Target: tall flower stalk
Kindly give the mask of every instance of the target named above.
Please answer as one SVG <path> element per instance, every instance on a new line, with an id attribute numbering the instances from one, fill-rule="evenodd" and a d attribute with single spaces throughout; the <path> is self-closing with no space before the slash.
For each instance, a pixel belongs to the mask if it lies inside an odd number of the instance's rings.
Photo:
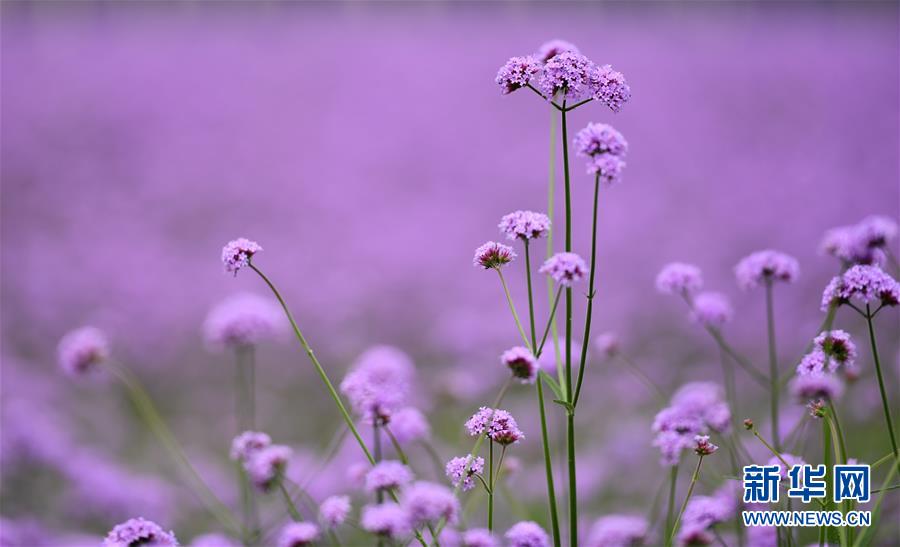
<path id="1" fill-rule="evenodd" d="M 774 445 L 777 450 L 781 450 L 781 441 L 779 419 L 779 397 L 780 387 L 778 379 L 777 354 L 774 321 L 773 289 L 771 280 L 767 280 L 765 285 L 766 303 L 767 332 L 769 367 L 770 410 L 772 423 L 772 437 Z"/>
<path id="2" fill-rule="evenodd" d="M 888 430 L 891 445 L 895 460 L 895 465 L 900 469 L 900 453 L 895 435 L 892 414 L 885 386 L 885 383 L 880 360 L 873 321 L 874 315 L 869 304 L 867 302 L 865 312 L 872 354 L 876 369 L 876 372 L 886 425 Z"/>

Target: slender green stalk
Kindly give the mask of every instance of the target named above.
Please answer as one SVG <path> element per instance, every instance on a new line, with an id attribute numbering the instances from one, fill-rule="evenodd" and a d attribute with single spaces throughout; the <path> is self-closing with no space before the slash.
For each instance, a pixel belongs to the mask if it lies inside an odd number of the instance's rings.
<path id="1" fill-rule="evenodd" d="M 391 430 L 387 424 L 386 424 L 381 427 L 390 440 L 395 451 L 403 464 L 409 465 L 410 461 L 402 447 Z"/>
<path id="2" fill-rule="evenodd" d="M 375 461 L 367 446 L 360 435 L 352 418 L 344 405 L 340 396 L 335 389 L 324 369 L 300 330 L 281 294 L 267 276 L 251 262 L 248 266 L 259 275 L 272 291 L 281 305 L 288 319 L 297 338 L 319 375 L 340 412 L 349 429 L 359 444 L 369 462 L 374 465 Z"/>
<path id="3" fill-rule="evenodd" d="M 588 300 L 585 318 L 585 322 L 582 346 L 577 381 L 574 398 L 572 402 L 573 407 L 576 407 L 579 399 L 585 370 L 587 353 L 590 337 L 592 322 L 592 313 L 595 294 L 596 263 L 597 247 L 597 228 L 599 197 L 600 179 L 599 174 L 595 175 L 593 210 L 592 223 L 592 236 L 590 266 L 589 285 L 587 298 Z"/>
<path id="4" fill-rule="evenodd" d="M 491 487 L 488 491 L 488 528 L 489 532 L 493 533 L 493 498 L 494 470 L 494 460 L 493 456 L 494 452 L 494 444 L 492 440 L 489 440 L 489 477 L 488 481 L 491 485 Z"/>
<path id="5" fill-rule="evenodd" d="M 278 484 L 280 493 L 281 493 L 286 506 L 291 517 L 295 522 L 303 521 L 303 518 L 299 512 L 291 497 L 287 491 L 284 485 L 283 481 L 279 480 Z"/>
<path id="6" fill-rule="evenodd" d="M 670 482 L 665 527 L 663 532 L 666 547 L 669 547 L 672 543 L 671 539 L 674 534 L 673 522 L 675 498 L 677 482 L 678 464 L 671 466 L 669 484 Z"/>
<path id="7" fill-rule="evenodd" d="M 557 505 L 550 448 L 547 425 L 542 383 L 542 379 L 539 374 L 536 381 L 540 415 L 542 444 L 545 466 L 545 472 L 551 523 L 552 535 L 554 543 L 554 547 L 560 547 L 561 539 L 557 509 Z"/>
<path id="8" fill-rule="evenodd" d="M 556 317 L 556 313 L 563 289 L 561 286 L 557 291 L 554 299 L 553 299 L 551 308 L 547 323 L 542 336 L 541 341 L 534 353 L 536 357 L 540 357 L 542 355 L 544 346 L 549 332 L 553 329 L 555 329 Z M 557 364 L 557 370 L 559 370 L 558 337 L 554 331 L 554 343 L 556 355 L 555 360 Z"/>
<path id="9" fill-rule="evenodd" d="M 247 430 L 255 429 L 255 412 L 254 381 L 255 353 L 252 344 L 235 349 L 236 363 L 236 422 L 238 426 L 237 434 Z M 253 544 L 260 528 L 259 514 L 256 495 L 253 489 L 248 475 L 242 465 L 238 462 L 237 471 L 241 494 L 241 502 L 245 535 L 244 544 Z"/>
<path id="10" fill-rule="evenodd" d="M 839 464 L 846 464 L 847 457 L 845 444 L 834 410 L 834 404 L 829 400 L 829 408 L 826 414 L 825 419 L 830 430 L 832 447 L 834 452 L 834 463 Z M 837 530 L 841 546 L 849 545 L 848 532 L 850 527 L 839 527 Z M 845 515 L 850 509 L 850 500 L 842 502 L 841 512 Z M 827 482 L 832 482 L 826 471 Z M 828 495 L 828 499 L 831 499 L 831 495 Z"/>
<path id="11" fill-rule="evenodd" d="M 770 407 L 772 423 L 772 433 L 773 443 L 776 449 L 780 451 L 781 447 L 779 416 L 779 398 L 780 388 L 778 380 L 776 345 L 774 321 L 773 286 L 771 279 L 767 279 L 765 284 L 766 298 L 767 334 L 768 342 L 770 394 Z"/>
<path id="12" fill-rule="evenodd" d="M 833 491 L 832 467 L 834 462 L 832 457 L 833 441 L 830 425 L 827 419 L 822 419 L 823 439 L 823 458 L 826 471 L 825 479 L 826 489 L 826 495 L 824 501 L 824 511 L 830 511 L 834 510 Z M 825 539 L 830 541 L 835 534 L 832 528 L 823 526 Z M 820 537 L 824 534 L 820 530 Z"/>
<path id="13" fill-rule="evenodd" d="M 553 238 L 555 226 L 555 191 L 556 169 L 556 115 L 551 110 L 549 150 L 548 203 L 547 212 L 551 225 L 547 238 L 546 255 L 548 259 L 553 255 Z M 556 365 L 558 385 L 563 386 L 561 359 L 559 344 L 558 324 L 556 320 L 555 312 L 560 298 L 561 290 L 556 292 L 556 296 L 554 299 L 554 281 L 548 276 L 546 280 L 547 287 L 548 301 L 551 305 L 551 310 L 548 320 L 548 324 L 541 341 L 540 348 L 536 353 L 540 357 L 548 330 L 552 332 L 553 339 L 554 361 Z"/>
<path id="14" fill-rule="evenodd" d="M 870 341 L 873 357 L 875 364 L 880 393 L 882 400 L 884 414 L 896 466 L 900 469 L 900 454 L 895 436 L 893 422 L 883 376 L 877 345 L 874 327 L 872 320 L 873 315 L 867 303 L 865 317 L 866 317 Z"/>
<path id="15" fill-rule="evenodd" d="M 529 309 L 529 318 L 532 352 L 536 351 L 537 344 L 534 306 L 532 285 L 531 266 L 529 247 L 529 240 L 525 239 L 524 244 L 525 251 L 526 273 L 527 288 Z"/>
<path id="16" fill-rule="evenodd" d="M 382 456 L 380 432 L 379 422 L 376 418 L 373 422 L 373 454 L 376 464 L 382 460 Z M 383 503 L 384 499 L 384 491 L 380 488 L 376 490 L 376 502 L 379 504 Z"/>
<path id="17" fill-rule="evenodd" d="M 520 320 L 503 274 L 501 269 L 499 267 L 494 269 L 496 270 L 500 279 L 505 296 L 510 310 L 514 319 L 516 326 L 523 341 L 530 350 L 532 347 L 524 330 Z"/>
<path id="18" fill-rule="evenodd" d="M 881 507 L 884 500 L 885 496 L 889 490 L 887 486 L 891 482 L 898 471 L 898 466 L 891 466 L 889 471 L 882 484 L 881 488 L 875 490 L 872 492 L 878 492 L 878 497 L 871 511 L 873 516 L 871 525 L 858 536 L 853 544 L 853 547 L 859 547 L 863 545 L 871 545 L 874 538 L 870 537 L 878 531 L 878 523 Z"/>
<path id="19" fill-rule="evenodd" d="M 695 485 L 699 477 L 701 467 L 704 456 L 700 455 L 698 458 L 698 462 L 692 477 L 687 494 L 682 504 L 678 515 L 674 523 L 668 539 L 668 544 L 671 545 L 677 532 L 678 527 L 687 505 L 691 497 Z"/>

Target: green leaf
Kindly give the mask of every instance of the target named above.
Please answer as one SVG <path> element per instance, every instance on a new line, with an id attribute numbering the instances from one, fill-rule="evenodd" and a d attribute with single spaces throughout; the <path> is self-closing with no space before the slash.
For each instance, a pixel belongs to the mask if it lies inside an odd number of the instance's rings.
<path id="1" fill-rule="evenodd" d="M 539 371 L 539 375 L 541 379 L 544 383 L 550 387 L 557 399 L 563 400 L 564 398 L 563 394 L 557 381 L 552 377 L 543 371 Z"/>

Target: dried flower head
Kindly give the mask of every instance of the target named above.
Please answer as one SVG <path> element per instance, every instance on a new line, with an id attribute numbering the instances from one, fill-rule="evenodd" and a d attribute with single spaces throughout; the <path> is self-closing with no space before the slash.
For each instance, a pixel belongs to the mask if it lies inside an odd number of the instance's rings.
<path id="1" fill-rule="evenodd" d="M 561 53 L 566 52 L 579 53 L 579 49 L 573 44 L 567 41 L 555 39 L 542 44 L 538 51 L 534 56 L 543 64 Z"/>
<path id="2" fill-rule="evenodd" d="M 280 532 L 277 543 L 278 547 L 303 547 L 314 544 L 319 536 L 319 528 L 315 524 L 308 522 L 290 522 L 284 526 Z"/>
<path id="3" fill-rule="evenodd" d="M 366 491 L 373 493 L 379 490 L 387 490 L 400 488 L 412 481 L 413 474 L 410 468 L 406 465 L 399 461 L 389 460 L 378 462 L 366 475 L 365 480 L 365 487 Z"/>
<path id="4" fill-rule="evenodd" d="M 544 274 L 548 275 L 557 283 L 566 287 L 570 287 L 574 284 L 582 280 L 587 274 L 588 269 L 584 260 L 577 254 L 570 252 L 561 252 L 552 256 L 544 262 L 539 271 Z"/>
<path id="5" fill-rule="evenodd" d="M 609 154 L 617 156 L 624 156 L 627 152 L 628 148 L 628 144 L 622 134 L 610 125 L 601 123 L 589 123 L 586 127 L 578 132 L 575 137 L 574 142 L 575 147 L 578 154 L 585 157 L 589 157 L 604 154 Z"/>
<path id="6" fill-rule="evenodd" d="M 147 546 L 162 547 L 177 546 L 178 542 L 173 532 L 167 532 L 154 522 L 139 517 L 130 519 L 123 523 L 116 525 L 108 534 L 103 542 L 103 547 L 122 547 Z"/>
<path id="7" fill-rule="evenodd" d="M 349 496 L 337 495 L 326 498 L 319 506 L 319 518 L 323 525 L 330 529 L 337 528 L 346 521 L 351 509 L 351 504 Z"/>
<path id="8" fill-rule="evenodd" d="M 498 226 L 501 232 L 507 236 L 509 240 L 521 239 L 526 241 L 539 238 L 544 237 L 549 233 L 551 223 L 549 218 L 546 214 L 529 211 L 518 210 L 503 216 Z"/>
<path id="9" fill-rule="evenodd" d="M 211 310 L 204 324 L 205 339 L 211 348 L 229 348 L 234 349 L 254 345 L 266 339 L 274 338 L 283 331 L 286 325 L 281 308 L 274 301 L 249 293 L 244 293 L 230 296 Z"/>
<path id="10" fill-rule="evenodd" d="M 473 458 L 471 454 L 464 457 L 455 457 L 448 461 L 445 467 L 445 473 L 450 480 L 454 487 L 460 487 L 464 491 L 471 490 L 475 485 L 474 475 L 482 474 L 484 469 L 484 458 L 480 457 Z"/>
<path id="11" fill-rule="evenodd" d="M 666 264 L 656 277 L 656 287 L 658 291 L 665 294 L 682 295 L 692 294 L 698 291 L 702 288 L 703 284 L 702 272 L 699 268 L 691 264 L 676 262 Z"/>
<path id="12" fill-rule="evenodd" d="M 593 70 L 590 76 L 590 84 L 592 97 L 606 105 L 609 109 L 615 113 L 620 112 L 625 103 L 631 98 L 631 90 L 622 73 L 616 71 L 609 65 L 604 65 Z"/>
<path id="13" fill-rule="evenodd" d="M 586 547 L 635 547 L 645 544 L 649 531 L 649 525 L 645 517 L 634 515 L 614 515 L 605 516 L 598 519 L 591 528 L 586 543 Z"/>
<path id="14" fill-rule="evenodd" d="M 430 523 L 436 523 L 442 519 L 451 524 L 456 524 L 460 511 L 459 503 L 453 492 L 448 488 L 439 484 L 424 481 L 420 481 L 412 484 L 406 489 L 401 500 L 401 504 L 408 516 L 413 526 L 421 526 Z"/>
<path id="15" fill-rule="evenodd" d="M 698 435 L 694 437 L 694 453 L 701 456 L 711 455 L 718 450 L 718 446 L 710 442 L 708 435 Z"/>
<path id="16" fill-rule="evenodd" d="M 261 491 L 270 491 L 280 480 L 292 455 L 292 451 L 289 447 L 281 445 L 270 445 L 257 451 L 252 452 L 249 458 L 245 463 L 245 468 L 253 484 Z"/>
<path id="17" fill-rule="evenodd" d="M 536 523 L 532 521 L 521 521 L 512 526 L 504 535 L 508 543 L 509 547 L 550 547 L 550 539 L 546 532 Z"/>
<path id="18" fill-rule="evenodd" d="M 387 502 L 381 504 L 365 506 L 362 511 L 360 523 L 364 531 L 395 540 L 402 538 L 411 532 L 411 526 L 408 514 L 400 505 L 392 502 Z"/>
<path id="19" fill-rule="evenodd" d="M 502 94 L 508 94 L 528 85 L 541 68 L 540 62 L 532 56 L 522 56 L 520 57 L 511 57 L 498 71 L 495 81 L 501 88 Z"/>
<path id="20" fill-rule="evenodd" d="M 244 238 L 238 238 L 227 243 L 223 248 L 221 257 L 227 273 L 232 273 L 236 276 L 238 271 L 242 268 L 249 265 L 252 258 L 256 253 L 264 250 L 258 243 Z"/>
<path id="21" fill-rule="evenodd" d="M 694 299 L 691 314 L 691 319 L 702 326 L 718 328 L 731 321 L 734 312 L 729 300 L 724 294 L 715 292 L 704 292 L 697 295 Z"/>
<path id="22" fill-rule="evenodd" d="M 889 275 L 876 266 L 856 265 L 847 270 L 843 275 L 834 277 L 829 283 L 823 294 L 821 306 L 822 311 L 827 311 L 832 304 L 839 305 L 850 303 L 853 298 L 867 305 L 877 302 L 884 306 L 896 306 L 900 301 L 900 284 Z"/>
<path id="23" fill-rule="evenodd" d="M 772 250 L 763 250 L 751 254 L 741 260 L 736 266 L 734 270 L 739 287 L 745 290 L 753 289 L 764 284 L 778 281 L 795 282 L 799 275 L 799 265 L 796 259 L 786 254 Z"/>
<path id="24" fill-rule="evenodd" d="M 109 344 L 106 335 L 100 330 L 94 327 L 87 326 L 70 331 L 60 341 L 58 347 L 58 356 L 59 364 L 63 371 L 71 376 L 81 376 L 93 372 L 97 365 L 109 359 Z"/>
<path id="25" fill-rule="evenodd" d="M 565 99 L 577 99 L 585 97 L 592 92 L 591 83 L 591 77 L 597 66 L 586 57 L 576 52 L 568 51 L 555 55 L 547 61 L 539 78 L 538 83 L 539 88 L 549 100 L 559 94 Z"/>
<path id="26" fill-rule="evenodd" d="M 263 432 L 249 431 L 245 431 L 234 438 L 231 445 L 230 456 L 232 460 L 242 462 L 247 462 L 254 453 L 271 445 L 271 439 L 269 435 Z"/>
<path id="27" fill-rule="evenodd" d="M 489 241 L 478 248 L 475 253 L 473 261 L 474 266 L 486 269 L 498 269 L 504 266 L 513 260 L 517 256 L 512 248 L 506 245 L 497 242 Z"/>
<path id="28" fill-rule="evenodd" d="M 539 363 L 530 350 L 521 346 L 516 346 L 505 351 L 501 357 L 501 363 L 510 369 L 514 377 L 519 379 L 523 383 L 534 383 L 539 367 Z"/>

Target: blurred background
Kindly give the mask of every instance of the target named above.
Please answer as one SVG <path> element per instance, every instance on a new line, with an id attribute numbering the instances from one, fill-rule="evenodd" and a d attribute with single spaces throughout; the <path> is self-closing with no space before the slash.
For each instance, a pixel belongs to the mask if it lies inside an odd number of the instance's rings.
<path id="1" fill-rule="evenodd" d="M 569 39 L 598 64 L 610 63 L 627 77 L 634 96 L 619 115 L 591 103 L 570 116 L 573 130 L 595 120 L 613 124 L 631 144 L 623 183 L 601 193 L 595 333 L 616 332 L 626 353 L 670 392 L 686 380 L 720 380 L 718 352 L 707 334 L 687 320 L 683 303 L 653 290 L 660 266 L 677 259 L 702 267 L 708 288 L 728 294 L 738 313 L 725 335 L 763 369 L 766 355 L 764 293 L 738 291 L 731 269 L 742 256 L 771 247 L 798 257 L 801 281 L 776 288 L 779 359 L 784 372 L 795 366 L 822 319 L 819 296 L 840 265 L 817 251 L 824 230 L 876 214 L 899 217 L 898 177 L 898 5 L 894 2 L 409 4 L 404 3 L 8 2 L 2 3 L 2 281 L 2 515 L 6 537 L 30 538 L 13 544 L 89 545 L 120 520 L 141 514 L 174 529 L 184 543 L 213 528 L 115 382 L 76 382 L 58 372 L 56 342 L 71 328 L 91 324 L 109 333 L 114 356 L 139 376 L 201 471 L 221 496 L 234 504 L 235 488 L 226 450 L 233 435 L 233 355 L 208 349 L 202 327 L 209 309 L 236 292 L 269 293 L 252 271 L 227 276 L 218 257 L 223 243 L 239 236 L 256 240 L 266 249 L 253 260 L 280 286 L 306 335 L 336 382 L 366 347 L 389 343 L 409 352 L 418 369 L 415 403 L 431 421 L 430 445 L 411 448 L 420 476 L 439 479 L 428 450 L 445 460 L 469 448 L 461 423 L 481 404 L 488 404 L 506 377 L 497 356 L 518 340 L 495 275 L 471 267 L 472 251 L 487 239 L 500 239 L 496 226 L 502 215 L 516 209 L 546 210 L 551 110 L 530 92 L 502 96 L 493 76 L 509 56 L 531 54 L 549 38 Z M 665 480 L 649 428 L 659 403 L 624 367 L 590 356 L 585 410 L 579 409 L 581 489 L 586 522 L 605 512 L 646 512 Z M 341 421 L 298 345 L 287 334 L 258 348 L 259 426 L 296 450 L 298 476 L 324 468 L 310 487 L 315 498 L 352 489 L 346 470 L 360 458 L 352 444 L 322 463 Z M 524 506 L 499 510 L 500 529 L 526 515 L 546 524 L 538 426 L 532 390 L 517 385 L 507 402 L 529 439 L 514 451 L 523 467 L 508 483 Z M 851 456 L 870 463 L 888 451 L 868 347 L 861 344 L 862 377 L 844 397 Z M 580 158 L 572 158 L 576 252 L 589 254 L 591 181 Z M 878 317 L 893 401 L 897 400 L 898 314 L 891 308 Z M 739 373 L 742 399 L 734 413 L 766 422 L 765 395 Z M 521 313 L 526 304 L 521 260 L 506 271 Z M 866 332 L 860 319 L 842 311 L 835 324 L 860 337 Z M 804 456 L 815 461 L 822 439 L 813 427 Z M 788 419 L 796 421 L 805 409 L 786 401 Z M 562 414 L 554 409 L 554 434 L 562 436 Z M 722 481 L 713 473 L 702 488 L 710 492 Z"/>

